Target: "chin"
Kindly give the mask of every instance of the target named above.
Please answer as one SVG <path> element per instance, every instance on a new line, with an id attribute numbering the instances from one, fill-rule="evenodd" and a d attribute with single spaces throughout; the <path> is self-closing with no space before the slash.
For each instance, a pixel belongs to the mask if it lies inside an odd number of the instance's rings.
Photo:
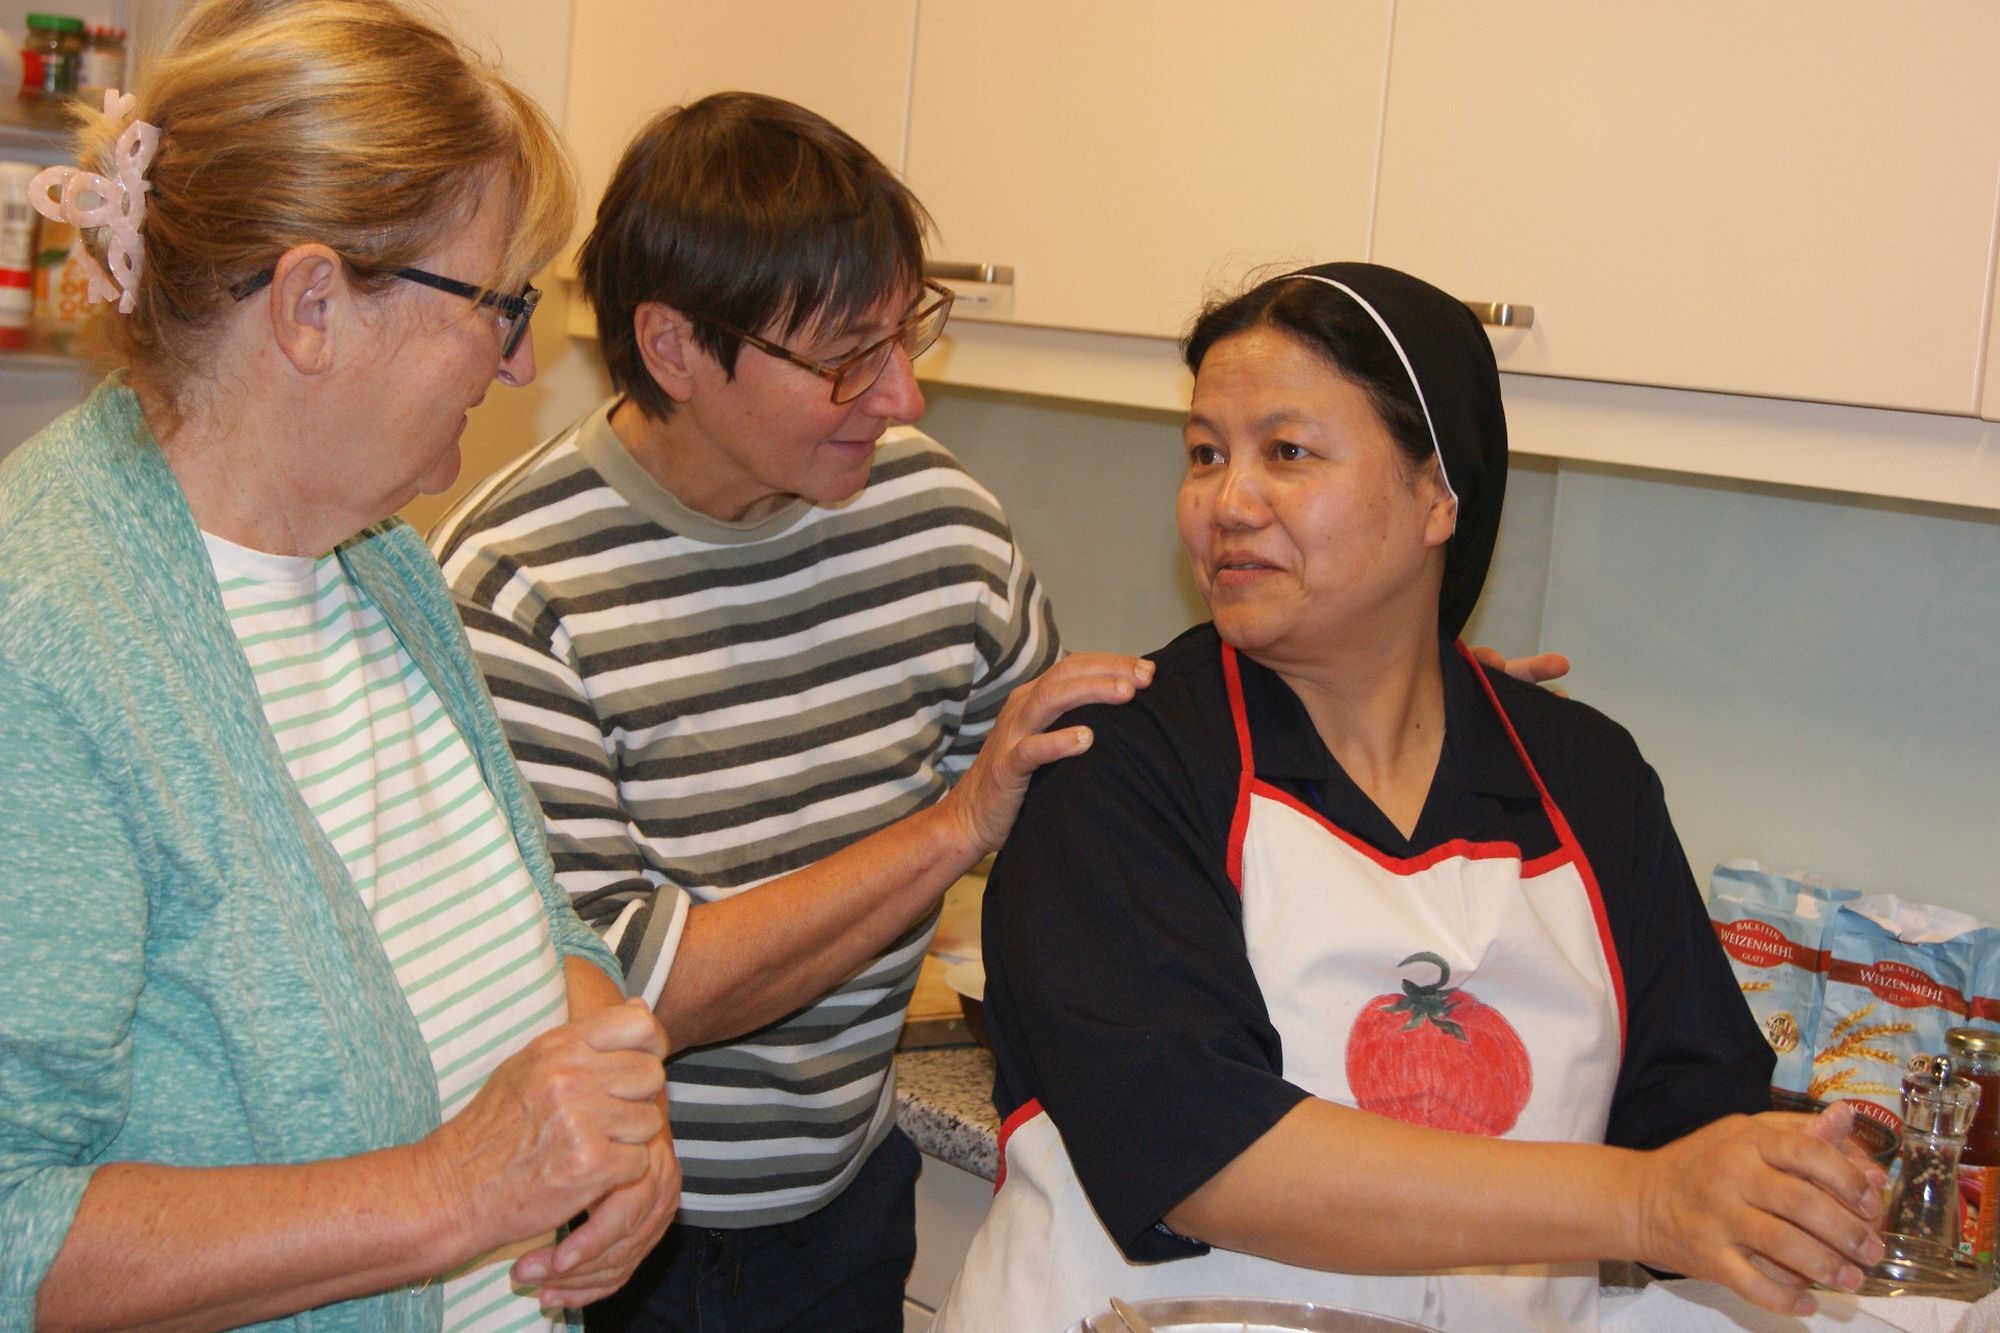
<path id="1" fill-rule="evenodd" d="M 461 453 L 455 443 L 435 464 L 420 477 L 416 485 L 415 493 L 433 495 L 445 492 L 456 482 L 462 466 Z"/>
<path id="2" fill-rule="evenodd" d="M 1218 612 L 1211 606 L 1211 617 L 1219 637 L 1231 647 L 1241 652 L 1255 652 L 1267 646 L 1280 636 L 1281 631 L 1262 618 L 1233 613 L 1227 607 Z"/>

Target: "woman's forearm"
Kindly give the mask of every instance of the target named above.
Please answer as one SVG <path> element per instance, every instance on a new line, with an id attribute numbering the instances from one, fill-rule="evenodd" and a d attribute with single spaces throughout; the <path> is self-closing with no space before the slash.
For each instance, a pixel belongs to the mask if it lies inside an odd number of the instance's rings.
<path id="1" fill-rule="evenodd" d="M 957 878 L 975 864 L 985 849 L 965 841 L 941 807 L 933 806 L 898 821 L 816 863 L 732 897 L 692 907 L 657 1010 L 674 1049 L 727 1039 L 766 1025 L 812 1001 L 865 965 L 921 918 Z"/>
<path id="2" fill-rule="evenodd" d="M 1636 1153 L 1594 1145 L 1509 1142 L 1430 1130 L 1309 1098 L 1166 1216 L 1176 1232 L 1213 1244 L 1311 1268 L 1391 1274 L 1501 1263 L 1559 1262 L 1631 1255 L 1634 1246 L 1628 1201 L 1635 1189 Z"/>
<path id="3" fill-rule="evenodd" d="M 38 1329 L 210 1329 L 231 1327 L 427 1280 L 480 1252 L 449 1210 L 421 1147 L 413 1144 L 348 1158 L 291 1166 L 187 1168 L 112 1162 L 97 1169 L 85 1190 L 76 1217 L 38 1292 Z"/>
<path id="4" fill-rule="evenodd" d="M 1496 1264 L 1628 1259 L 1723 1283 L 1768 1309 L 1792 1314 L 1810 1311 L 1809 1283 L 1853 1290 L 1883 1249 L 1872 1222 L 1881 1213 L 1881 1171 L 1841 1148 L 1851 1114 L 1842 1108 L 1814 1118 L 1778 1115 L 1726 1117 L 1662 1148 L 1641 1152 L 1591 1144 L 1519 1142 L 1429 1130 L 1312 1098 L 1295 1106 L 1281 1121 L 1168 1214 L 1166 1223 L 1185 1236 L 1301 1266 L 1347 1271 L 1414 1272 Z"/>

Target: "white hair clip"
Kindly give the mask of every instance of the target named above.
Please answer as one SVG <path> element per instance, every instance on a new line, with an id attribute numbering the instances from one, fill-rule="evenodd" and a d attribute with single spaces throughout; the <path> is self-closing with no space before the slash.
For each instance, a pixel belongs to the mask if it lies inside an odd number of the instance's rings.
<path id="1" fill-rule="evenodd" d="M 134 120 L 120 133 L 113 151 L 113 178 L 66 166 L 51 167 L 35 175 L 31 184 L 33 206 L 45 217 L 84 229 L 104 226 L 108 232 L 106 255 L 110 276 L 86 253 L 82 255 L 90 300 L 117 301 L 120 314 L 132 313 L 144 257 L 139 228 L 145 214 L 145 193 L 151 188 L 145 177 L 157 150 L 160 132 L 153 124 Z M 104 96 L 103 112 L 114 124 L 131 115 L 137 99 L 110 88 Z"/>

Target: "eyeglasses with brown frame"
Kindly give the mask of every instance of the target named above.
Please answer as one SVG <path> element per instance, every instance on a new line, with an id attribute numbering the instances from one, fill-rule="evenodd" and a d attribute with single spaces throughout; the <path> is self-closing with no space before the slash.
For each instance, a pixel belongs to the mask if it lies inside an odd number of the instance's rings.
<path id="1" fill-rule="evenodd" d="M 928 278 L 922 285 L 935 298 L 905 319 L 896 331 L 834 364 L 817 361 L 721 320 L 705 316 L 699 318 L 764 353 L 789 362 L 830 381 L 832 401 L 836 404 L 850 403 L 866 393 L 879 378 L 898 343 L 913 361 L 936 342 L 947 322 L 956 293 Z"/>

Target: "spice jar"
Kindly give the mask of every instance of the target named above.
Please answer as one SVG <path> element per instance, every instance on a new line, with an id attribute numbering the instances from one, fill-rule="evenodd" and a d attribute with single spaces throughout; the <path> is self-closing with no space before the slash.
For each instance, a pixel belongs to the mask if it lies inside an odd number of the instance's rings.
<path id="1" fill-rule="evenodd" d="M 1996 1222 L 2000 1222 L 2000 1030 L 1960 1026 L 1945 1033 L 1947 1051 L 1955 1072 L 1980 1087 L 1979 1102 L 1959 1159 L 1960 1220 L 1957 1253 L 1959 1261 L 1992 1272 L 1996 1262 Z"/>
<path id="2" fill-rule="evenodd" d="M 126 90 L 126 34 L 124 28 L 102 24 L 87 24 L 85 31 L 85 41 L 80 60 L 77 88 L 80 97 L 92 104 L 100 103 L 106 89 Z"/>
<path id="3" fill-rule="evenodd" d="M 30 203 L 31 181 L 40 168 L 31 163 L 0 161 L 0 350 L 18 350 L 28 345 L 32 303 L 31 285 L 37 217 Z"/>
<path id="4" fill-rule="evenodd" d="M 77 91 L 79 67 L 84 46 L 84 25 L 80 19 L 63 15 L 32 13 L 26 16 L 27 38 L 22 48 L 23 75 L 21 98 L 31 101 L 55 101 L 72 95 Z"/>
<path id="5" fill-rule="evenodd" d="M 36 253 L 33 278 L 32 337 L 38 345 L 56 353 L 68 353 L 89 311 L 89 270 L 86 242 L 81 231 L 67 222 L 44 220 Z"/>

